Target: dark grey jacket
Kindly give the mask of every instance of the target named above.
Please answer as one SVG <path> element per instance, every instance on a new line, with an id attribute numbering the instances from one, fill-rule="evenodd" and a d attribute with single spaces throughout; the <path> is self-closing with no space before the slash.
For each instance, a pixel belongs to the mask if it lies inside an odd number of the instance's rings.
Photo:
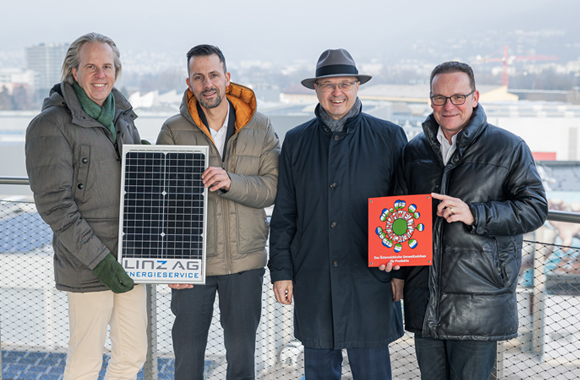
<path id="1" fill-rule="evenodd" d="M 49 98 L 45 98 L 41 113 L 31 121 L 26 134 L 26 165 L 31 187 L 39 214 L 54 232 L 53 242 L 56 289 L 74 292 L 90 292 L 106 290 L 91 270 L 109 253 L 117 256 L 119 225 L 119 214 L 122 144 L 140 144 L 140 138 L 134 123 L 136 116 L 127 100 L 119 91 L 113 89 L 116 106 L 114 122 L 117 133 L 117 142 L 113 143 L 110 131 L 84 112 L 71 85 L 64 82 L 52 88 Z"/>
<path id="2" fill-rule="evenodd" d="M 411 140 L 405 148 L 398 174 L 398 194 L 419 194 L 435 192 L 459 198 L 468 204 L 475 220 L 474 227 L 469 227 L 460 222 L 448 223 L 434 213 L 433 240 L 433 267 L 413 267 L 402 269 L 406 273 L 404 294 L 405 326 L 407 330 L 438 339 L 465 340 L 503 340 L 517 336 L 518 324 L 516 290 L 518 275 L 521 263 L 522 234 L 535 230 L 543 224 L 547 215 L 547 203 L 541 179 L 537 172 L 531 152 L 522 139 L 500 128 L 488 124 L 484 109 L 479 104 L 469 124 L 457 135 L 457 148 L 447 165 L 443 164 L 437 135 L 438 125 L 432 114 L 423 124 L 424 133 Z"/>

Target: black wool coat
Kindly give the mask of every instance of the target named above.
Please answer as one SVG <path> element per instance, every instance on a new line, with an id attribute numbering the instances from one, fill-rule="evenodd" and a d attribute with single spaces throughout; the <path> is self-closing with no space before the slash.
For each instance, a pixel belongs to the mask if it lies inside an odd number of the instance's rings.
<path id="1" fill-rule="evenodd" d="M 368 247 L 368 198 L 389 195 L 393 187 L 394 172 L 407 138 L 400 126 L 362 113 L 348 119 L 342 132 L 332 132 L 324 129 L 319 118 L 319 105 L 316 110 L 316 118 L 291 130 L 286 134 L 281 153 L 277 198 L 271 224 L 270 255 L 270 269 L 272 282 L 291 279 L 294 283 L 295 335 L 306 347 L 319 348 L 379 347 L 399 338 L 402 334 L 401 308 L 398 302 L 394 305 L 392 298 L 391 275 L 376 268 L 369 268 L 367 263 Z"/>

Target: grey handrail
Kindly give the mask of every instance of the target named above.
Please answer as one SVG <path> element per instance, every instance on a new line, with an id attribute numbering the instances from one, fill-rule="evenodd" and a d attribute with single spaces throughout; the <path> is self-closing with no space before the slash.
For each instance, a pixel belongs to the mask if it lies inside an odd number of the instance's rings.
<path id="1" fill-rule="evenodd" d="M 572 212 L 549 210 L 547 219 L 550 221 L 567 222 L 580 224 L 580 213 Z M 29 185 L 29 179 L 26 177 L 0 177 L 0 185 Z"/>
<path id="2" fill-rule="evenodd" d="M 26 177 L 0 177 L 0 185 L 29 185 L 29 179 Z"/>
<path id="3" fill-rule="evenodd" d="M 549 210 L 547 219 L 550 221 L 567 222 L 580 224 L 580 213 L 576 212 L 567 212 L 563 211 Z"/>

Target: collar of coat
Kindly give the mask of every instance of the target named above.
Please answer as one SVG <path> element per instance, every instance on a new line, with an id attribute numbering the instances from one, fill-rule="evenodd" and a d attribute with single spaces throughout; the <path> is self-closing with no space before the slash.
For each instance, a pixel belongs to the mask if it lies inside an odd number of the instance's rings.
<path id="1" fill-rule="evenodd" d="M 361 117 L 362 113 L 362 102 L 360 108 L 356 114 L 347 118 L 344 122 L 344 126 L 341 131 L 332 132 L 325 124 L 321 114 L 322 107 L 319 102 L 315 108 L 314 112 L 316 117 L 321 125 L 321 130 L 327 133 L 336 133 L 340 134 L 344 133 L 348 134 L 353 132 L 354 128 L 359 124 L 355 122 Z"/>
<path id="2" fill-rule="evenodd" d="M 68 111 L 72 118 L 72 123 L 85 127 L 92 127 L 96 125 L 102 126 L 87 114 L 83 109 L 71 85 L 65 81 L 54 85 L 50 92 L 49 97 L 45 98 L 42 107 L 42 111 L 52 107 L 65 107 Z M 128 111 L 133 109 L 131 105 L 121 92 L 114 87 L 111 92 L 115 102 L 115 111 L 114 122 L 116 121 L 120 113 Z M 134 119 L 138 116 L 132 111 L 129 116 Z M 86 122 L 88 120 L 95 122 Z"/>
<path id="3" fill-rule="evenodd" d="M 480 103 L 475 109 L 467 126 L 462 129 L 457 135 L 456 143 L 457 145 L 456 149 L 462 154 L 464 150 L 474 142 L 478 137 L 488 126 L 486 113 Z M 439 143 L 437 139 L 437 133 L 439 126 L 432 113 L 431 113 L 422 125 L 425 135 L 432 146 L 439 148 Z"/>
<path id="4" fill-rule="evenodd" d="M 235 126 L 235 133 L 236 133 L 248 124 L 256 112 L 257 106 L 256 98 L 254 93 L 250 88 L 231 82 L 229 86 L 226 89 L 226 97 L 232 105 L 235 111 L 235 117 L 236 121 Z M 202 121 L 197 109 L 197 101 L 192 92 L 188 89 L 185 93 L 184 98 L 184 102 L 186 102 L 188 111 L 195 124 L 200 127 L 205 125 Z M 208 128 L 199 128 L 212 140 L 211 135 Z M 184 112 L 182 104 L 182 114 Z"/>

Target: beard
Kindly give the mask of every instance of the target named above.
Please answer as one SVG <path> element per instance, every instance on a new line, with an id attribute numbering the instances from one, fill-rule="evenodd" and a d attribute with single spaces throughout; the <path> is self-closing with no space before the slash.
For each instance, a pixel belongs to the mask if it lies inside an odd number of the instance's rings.
<path id="1" fill-rule="evenodd" d="M 199 101 L 202 106 L 207 109 L 211 109 L 216 107 L 220 105 L 222 101 L 222 97 L 218 89 L 217 88 L 213 88 L 211 89 L 202 91 L 200 94 Z M 214 99 L 208 100 L 203 97 L 204 94 L 214 92 L 215 90 L 216 95 Z"/>

